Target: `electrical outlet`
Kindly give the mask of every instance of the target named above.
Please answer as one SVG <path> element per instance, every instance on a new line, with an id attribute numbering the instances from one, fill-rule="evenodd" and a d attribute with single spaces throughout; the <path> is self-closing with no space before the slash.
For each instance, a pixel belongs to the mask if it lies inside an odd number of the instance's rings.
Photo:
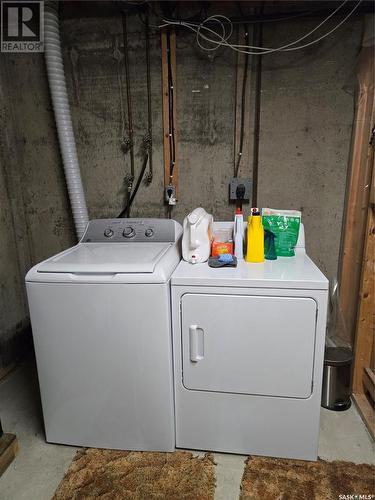
<path id="1" fill-rule="evenodd" d="M 165 200 L 168 205 L 176 205 L 177 202 L 176 197 L 176 190 L 174 186 L 170 184 L 165 189 Z"/>
<path id="2" fill-rule="evenodd" d="M 250 201 L 251 197 L 251 187 L 252 183 L 250 178 L 241 178 L 235 177 L 230 180 L 229 189 L 229 197 L 230 201 L 237 201 L 238 199 L 238 194 L 237 188 L 242 185 L 243 186 L 245 190 L 243 198 L 243 201 L 247 203 Z"/>

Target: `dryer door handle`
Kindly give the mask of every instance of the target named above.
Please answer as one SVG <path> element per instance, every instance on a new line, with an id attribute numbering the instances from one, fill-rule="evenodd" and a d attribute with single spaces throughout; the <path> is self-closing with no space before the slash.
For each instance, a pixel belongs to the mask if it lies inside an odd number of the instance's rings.
<path id="1" fill-rule="evenodd" d="M 190 354 L 190 360 L 193 362 L 198 362 L 204 358 L 204 332 L 202 328 L 197 325 L 189 325 L 189 332 Z"/>

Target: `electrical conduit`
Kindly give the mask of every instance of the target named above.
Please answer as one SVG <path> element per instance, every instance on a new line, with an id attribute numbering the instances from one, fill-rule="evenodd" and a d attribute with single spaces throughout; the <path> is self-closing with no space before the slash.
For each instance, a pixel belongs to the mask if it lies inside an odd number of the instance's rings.
<path id="1" fill-rule="evenodd" d="M 55 2 L 45 3 L 44 22 L 44 34 L 45 56 L 48 78 L 58 135 L 61 153 L 63 161 L 65 175 L 75 227 L 78 238 L 81 238 L 88 222 L 88 215 L 79 166 L 77 153 L 67 93 L 60 39 L 58 11 L 58 7 Z"/>

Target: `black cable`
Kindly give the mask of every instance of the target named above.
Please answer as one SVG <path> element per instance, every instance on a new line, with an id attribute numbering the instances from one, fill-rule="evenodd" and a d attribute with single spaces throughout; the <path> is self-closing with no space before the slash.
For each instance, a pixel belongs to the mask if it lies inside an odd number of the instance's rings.
<path id="1" fill-rule="evenodd" d="M 127 196 L 127 202 L 126 206 L 123 211 L 125 215 L 125 212 L 128 219 L 129 218 L 130 218 L 131 199 L 131 185 L 128 185 L 127 188 L 127 192 L 126 190 Z"/>
<path id="2" fill-rule="evenodd" d="M 295 14 L 291 13 L 292 14 L 281 17 L 263 16 L 257 18 L 253 16 L 247 16 L 249 17 L 244 16 L 239 18 L 229 18 L 232 24 L 243 24 L 244 22 L 247 24 L 262 24 L 270 22 L 278 22 L 296 19 L 302 17 L 319 12 L 325 12 L 329 9 L 319 9 L 315 10 L 305 11 Z M 227 24 L 225 20 L 222 20 L 223 24 Z"/>
<path id="3" fill-rule="evenodd" d="M 130 184 L 133 182 L 135 173 L 134 164 L 134 150 L 133 131 L 132 108 L 132 104 L 130 84 L 129 64 L 128 53 L 128 43 L 127 22 L 127 18 L 126 14 L 122 12 L 123 43 L 124 47 L 124 61 L 126 84 L 127 103 L 128 119 L 128 141 L 125 141 L 126 146 L 127 146 L 130 153 L 130 159 L 131 177 L 127 180 Z"/>
<path id="4" fill-rule="evenodd" d="M 129 4 L 130 6 L 134 6 L 138 7 L 142 6 L 147 3 L 147 0 L 136 1 L 124 0 L 124 2 L 122 3 Z"/>
<path id="5" fill-rule="evenodd" d="M 268 16 L 259 16 L 259 17 L 252 15 L 246 16 L 241 14 L 239 18 L 229 18 L 231 22 L 235 24 L 252 23 L 264 23 L 269 22 L 282 21 L 301 17 L 319 12 L 326 12 L 330 8 L 320 8 L 299 12 L 297 13 L 292 11 L 288 11 L 281 17 L 274 17 L 275 13 Z M 160 19 L 165 19 L 177 22 L 179 21 L 184 22 L 202 22 L 208 17 L 207 4 L 209 2 L 201 2 L 200 10 L 196 14 L 184 18 L 180 17 L 177 18 L 170 14 L 166 16 L 162 13 L 158 13 L 154 7 L 155 2 L 151 1 L 146 2 L 155 16 Z M 240 2 L 236 2 L 239 9 L 241 9 Z M 205 16 L 202 16 L 202 11 L 205 11 Z"/>
<path id="6" fill-rule="evenodd" d="M 162 2 L 164 1 L 159 2 L 159 6 L 162 12 L 163 17 L 165 15 L 172 18 L 174 17 L 178 3 L 179 2 L 175 1 L 169 0 L 170 1 Z"/>
<path id="7" fill-rule="evenodd" d="M 324 8 L 320 6 L 316 8 L 300 12 L 286 11 L 281 18 L 279 13 L 266 15 L 253 15 L 228 18 L 232 24 L 253 24 L 273 22 L 279 22 L 291 20 L 312 15 L 319 15 L 331 10 L 329 7 Z M 206 4 L 209 2 L 201 2 L 201 7 L 198 13 L 185 18 L 179 17 L 177 18 L 172 15 L 165 16 L 163 13 L 158 13 L 154 7 L 154 2 L 146 0 L 146 2 L 138 5 L 138 16 L 142 11 L 146 3 L 156 18 L 162 21 L 163 19 L 175 22 L 202 22 L 206 20 L 208 15 Z M 151 25 L 154 28 L 159 28 L 159 26 Z M 205 12 L 205 16 L 202 16 L 203 9 Z M 130 3 L 130 7 L 136 4 Z M 368 9 L 368 12 L 372 12 L 372 9 Z M 141 16 L 140 17 L 141 22 L 144 23 Z M 225 24 L 227 21 L 221 21 Z M 207 26 L 211 24 L 208 21 Z M 128 3 L 125 1 L 121 3 Z M 214 20 L 212 23 L 215 24 Z"/>
<path id="8" fill-rule="evenodd" d="M 152 112 L 151 79 L 151 75 L 150 50 L 149 27 L 149 16 L 147 11 L 146 16 L 145 32 L 146 44 L 146 67 L 147 89 L 147 99 L 148 121 L 148 130 L 146 144 L 148 154 L 149 162 L 149 171 L 147 177 L 147 182 L 150 183 L 153 177 L 153 168 L 152 145 Z"/>
<path id="9" fill-rule="evenodd" d="M 124 61 L 126 82 L 128 117 L 128 132 L 129 136 L 127 141 L 124 141 L 124 145 L 130 153 L 131 165 L 131 175 L 125 178 L 127 182 L 126 190 L 127 198 L 126 205 L 118 216 L 119 218 L 125 216 L 130 217 L 130 212 L 131 206 L 136 196 L 145 173 L 146 168 L 150 158 L 150 170 L 148 178 L 149 182 L 152 180 L 152 119 L 151 96 L 150 54 L 148 22 L 148 14 L 147 17 L 147 25 L 145 29 L 146 39 L 146 53 L 147 75 L 148 109 L 148 132 L 144 138 L 145 154 L 141 170 L 134 188 L 133 184 L 135 176 L 134 145 L 134 136 L 132 114 L 132 106 L 130 82 L 130 76 L 128 54 L 128 44 L 127 17 L 126 13 L 122 11 L 123 42 L 124 48 Z"/>
<path id="10" fill-rule="evenodd" d="M 235 17 L 231 17 L 227 16 L 229 20 L 232 24 L 261 24 L 271 22 L 279 22 L 296 19 L 306 16 L 320 14 L 329 11 L 329 8 L 321 8 L 308 10 L 296 13 L 291 11 L 287 12 L 281 17 L 277 17 L 273 14 L 267 15 L 259 15 L 261 16 L 254 15 Z M 147 2 L 156 17 L 161 21 L 164 20 L 175 22 L 204 22 L 208 17 L 207 12 L 205 17 L 201 15 L 202 8 L 199 13 L 185 18 L 176 18 L 172 16 L 167 16 L 158 13 L 155 9 L 151 7 L 151 2 Z M 209 22 L 206 25 L 215 24 L 215 21 Z M 222 20 L 224 25 L 228 21 Z"/>
<path id="11" fill-rule="evenodd" d="M 239 150 L 237 158 L 237 162 L 235 172 L 235 177 L 238 177 L 239 170 L 242 157 L 243 149 L 244 138 L 245 118 L 246 93 L 247 80 L 249 60 L 249 55 L 247 52 L 245 55 L 243 80 L 242 85 L 241 110 L 240 140 Z M 244 27 L 245 33 L 245 44 L 249 46 L 249 38 L 248 27 L 245 23 Z"/>
<path id="12" fill-rule="evenodd" d="M 169 123 L 169 140 L 170 162 L 170 179 L 173 179 L 173 174 L 175 162 L 175 147 L 174 122 L 174 88 L 172 68 L 171 55 L 170 35 L 170 31 L 168 28 L 167 35 L 167 51 L 168 81 L 168 85 Z"/>
<path id="13" fill-rule="evenodd" d="M 167 56 L 168 78 L 168 129 L 169 141 L 170 163 L 170 178 L 173 174 L 173 132 L 174 134 L 173 125 L 173 78 L 171 73 L 172 71 L 171 59 L 170 40 L 170 30 L 168 30 L 167 37 Z"/>
<path id="14" fill-rule="evenodd" d="M 140 174 L 139 175 L 137 181 L 135 185 L 132 193 L 130 197 L 128 195 L 127 204 L 121 212 L 117 217 L 120 218 L 124 217 L 125 214 L 128 214 L 128 218 L 130 214 L 130 208 L 134 200 L 139 188 L 143 178 L 147 166 L 149 155 L 148 157 L 148 153 L 146 153 L 143 162 Z"/>
<path id="15" fill-rule="evenodd" d="M 254 119 L 254 130 L 253 153 L 253 178 L 252 201 L 252 206 L 257 206 L 258 177 L 259 161 L 259 150 L 260 130 L 261 108 L 261 97 L 262 75 L 262 55 L 260 54 L 255 56 L 256 58 L 256 79 L 255 86 Z M 263 31 L 263 25 L 261 24 L 254 30 L 253 45 L 261 46 Z"/>
<path id="16" fill-rule="evenodd" d="M 237 136 L 237 109 L 238 91 L 238 87 L 237 83 L 238 81 L 238 71 L 240 58 L 240 54 L 238 51 L 237 54 L 235 68 L 235 74 L 234 97 L 234 114 L 233 121 L 234 125 L 233 130 L 233 165 L 234 171 L 233 175 L 236 176 L 236 158 Z M 236 33 L 236 44 L 239 45 L 240 41 L 239 31 L 239 27 L 237 25 L 235 29 Z"/>
<path id="17" fill-rule="evenodd" d="M 243 19 L 245 16 L 242 10 L 241 3 L 239 0 L 237 2 L 236 0 L 236 5 L 237 7 L 241 18 Z"/>

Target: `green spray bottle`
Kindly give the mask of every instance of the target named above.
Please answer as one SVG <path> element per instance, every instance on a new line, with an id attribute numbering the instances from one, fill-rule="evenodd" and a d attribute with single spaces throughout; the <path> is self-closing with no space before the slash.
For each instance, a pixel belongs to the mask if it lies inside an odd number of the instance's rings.
<path id="1" fill-rule="evenodd" d="M 276 260 L 277 258 L 275 243 L 275 234 L 271 231 L 265 228 L 264 233 L 265 233 L 264 238 L 264 245 L 265 259 L 268 260 Z"/>

